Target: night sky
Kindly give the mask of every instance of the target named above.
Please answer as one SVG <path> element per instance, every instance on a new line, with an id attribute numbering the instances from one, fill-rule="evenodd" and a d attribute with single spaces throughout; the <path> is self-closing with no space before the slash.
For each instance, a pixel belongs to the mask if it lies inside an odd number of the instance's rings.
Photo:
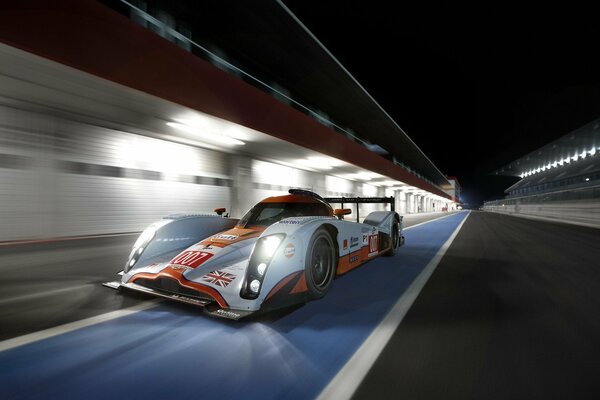
<path id="1" fill-rule="evenodd" d="M 572 1 L 559 6 L 528 7 L 499 2 L 468 5 L 452 1 L 438 7 L 428 2 L 402 2 L 390 8 L 392 2 L 348 1 L 309 2 L 302 0 L 284 0 L 285 4 L 292 10 L 398 123 L 444 174 L 457 176 L 463 187 L 463 201 L 475 207 L 483 200 L 501 197 L 504 191 L 516 179 L 490 176 L 490 172 L 600 116 L 600 8 L 574 7 Z"/>

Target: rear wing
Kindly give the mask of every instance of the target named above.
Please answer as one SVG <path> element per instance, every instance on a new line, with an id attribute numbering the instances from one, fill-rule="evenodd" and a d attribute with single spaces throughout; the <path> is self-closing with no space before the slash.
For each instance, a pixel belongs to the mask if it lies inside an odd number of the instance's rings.
<path id="1" fill-rule="evenodd" d="M 344 208 L 344 203 L 349 203 L 357 205 L 356 210 L 356 219 L 359 223 L 359 209 L 358 205 L 368 203 L 381 203 L 390 204 L 391 211 L 394 212 L 395 210 L 395 200 L 393 196 L 388 197 L 325 197 L 324 200 L 329 203 L 341 204 L 341 208 Z"/>

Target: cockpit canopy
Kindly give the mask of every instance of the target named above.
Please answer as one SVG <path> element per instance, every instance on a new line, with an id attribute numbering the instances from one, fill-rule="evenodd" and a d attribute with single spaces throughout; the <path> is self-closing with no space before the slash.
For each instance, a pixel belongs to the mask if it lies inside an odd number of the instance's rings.
<path id="1" fill-rule="evenodd" d="M 266 199 L 255 206 L 244 215 L 239 221 L 238 226 L 244 228 L 255 227 L 259 226 L 264 227 L 271 225 L 285 218 L 301 216 L 333 216 L 333 209 L 326 203 L 307 196 L 291 195 L 286 196 L 274 197 Z"/>

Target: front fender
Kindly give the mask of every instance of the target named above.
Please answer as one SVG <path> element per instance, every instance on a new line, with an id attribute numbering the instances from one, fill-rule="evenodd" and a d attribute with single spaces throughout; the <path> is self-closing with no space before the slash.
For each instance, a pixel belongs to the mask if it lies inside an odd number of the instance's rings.
<path id="1" fill-rule="evenodd" d="M 287 288 L 289 295 L 305 291 L 305 286 L 300 279 L 299 273 L 303 272 L 305 267 L 306 246 L 315 230 L 324 223 L 338 221 L 334 217 L 295 217 L 282 220 L 266 229 L 261 235 L 261 239 L 276 234 L 284 234 L 285 236 L 271 257 L 261 286 L 261 290 L 257 298 L 257 303 L 261 304 L 277 292 L 282 290 L 285 283 L 292 284 L 298 281 L 298 288 Z M 247 269 L 244 282 L 248 281 L 250 273 Z M 251 264 L 248 269 L 253 269 Z"/>
<path id="2" fill-rule="evenodd" d="M 125 266 L 125 272 L 154 263 L 166 262 L 183 250 L 209 236 L 231 228 L 236 225 L 238 219 L 227 218 L 211 215 L 177 215 L 167 217 L 150 225 L 140 236 L 134 245 Z"/>

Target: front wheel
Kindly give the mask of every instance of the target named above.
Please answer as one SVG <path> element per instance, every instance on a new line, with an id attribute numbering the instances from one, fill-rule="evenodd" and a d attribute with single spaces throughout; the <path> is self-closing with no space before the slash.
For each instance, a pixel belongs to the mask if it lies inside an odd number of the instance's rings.
<path id="1" fill-rule="evenodd" d="M 321 298 L 326 295 L 332 282 L 335 272 L 335 263 L 336 259 L 333 241 L 328 231 L 324 228 L 319 228 L 312 236 L 307 249 L 305 265 L 305 273 L 307 288 L 311 299 L 316 299 Z"/>

